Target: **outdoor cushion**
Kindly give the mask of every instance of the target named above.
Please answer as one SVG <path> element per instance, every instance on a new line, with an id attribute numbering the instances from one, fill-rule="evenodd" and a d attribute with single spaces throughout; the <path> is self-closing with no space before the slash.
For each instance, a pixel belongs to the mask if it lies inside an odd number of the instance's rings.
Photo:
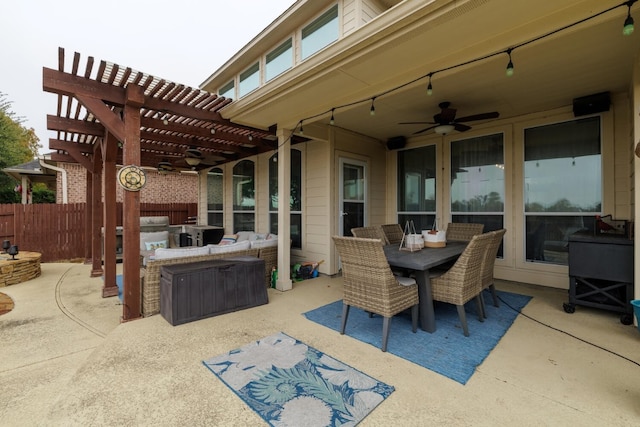
<path id="1" fill-rule="evenodd" d="M 176 248 L 162 248 L 156 249 L 154 258 L 157 260 L 162 259 L 177 258 L 188 257 L 192 256 L 205 255 L 209 254 L 209 248 L 205 246 L 205 247 Z"/>
<path id="2" fill-rule="evenodd" d="M 223 253 L 236 251 L 249 249 L 251 247 L 251 243 L 247 240 L 246 241 L 238 242 L 233 243 L 224 245 L 207 245 L 206 248 L 208 248 L 210 254 Z"/>
<path id="3" fill-rule="evenodd" d="M 278 245 L 278 240 L 276 239 L 272 239 L 270 240 L 258 240 L 252 241 L 250 242 L 251 246 L 251 248 L 262 248 L 276 246 Z"/>

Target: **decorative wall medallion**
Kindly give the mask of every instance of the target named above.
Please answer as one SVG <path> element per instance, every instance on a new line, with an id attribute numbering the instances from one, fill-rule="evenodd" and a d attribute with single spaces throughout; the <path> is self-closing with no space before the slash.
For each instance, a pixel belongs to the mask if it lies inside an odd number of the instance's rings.
<path id="1" fill-rule="evenodd" d="M 122 167 L 118 174 L 118 182 L 125 190 L 130 191 L 138 191 L 144 187 L 146 183 L 146 176 L 144 171 L 139 167 L 135 165 L 130 165 Z"/>

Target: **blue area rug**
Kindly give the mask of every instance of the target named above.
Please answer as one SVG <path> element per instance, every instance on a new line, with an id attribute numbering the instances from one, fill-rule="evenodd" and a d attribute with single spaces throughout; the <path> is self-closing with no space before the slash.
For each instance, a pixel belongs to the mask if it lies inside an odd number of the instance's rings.
<path id="1" fill-rule="evenodd" d="M 404 312 L 392 318 L 387 351 L 393 354 L 445 376 L 462 384 L 466 383 L 513 323 L 518 313 L 501 302 L 498 308 L 494 307 L 490 294 L 486 291 L 484 298 L 488 318 L 482 323 L 478 320 L 475 302 L 468 303 L 465 307 L 470 336 L 464 337 L 455 306 L 448 304 L 435 303 L 437 331 L 432 334 L 418 329 L 417 334 L 412 333 L 410 315 Z M 349 313 L 345 334 L 380 349 L 382 340 L 382 316 L 376 316 L 371 318 L 362 310 L 352 307 Z M 337 331 L 340 330 L 342 314 L 342 299 L 303 314 L 310 320 Z M 530 301 L 531 297 L 522 295 L 498 291 L 498 296 L 516 310 L 520 310 Z"/>
<path id="2" fill-rule="evenodd" d="M 120 301 L 123 301 L 123 276 L 121 275 L 116 275 L 116 282 L 118 289 L 118 297 Z"/>
<path id="3" fill-rule="evenodd" d="M 202 362 L 271 426 L 355 426 L 394 391 L 394 387 L 383 383 L 281 332 Z"/>

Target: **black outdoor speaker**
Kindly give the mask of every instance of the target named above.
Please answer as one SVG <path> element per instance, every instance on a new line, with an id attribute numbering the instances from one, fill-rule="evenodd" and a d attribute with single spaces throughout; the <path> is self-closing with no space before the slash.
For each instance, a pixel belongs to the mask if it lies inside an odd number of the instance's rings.
<path id="1" fill-rule="evenodd" d="M 406 138 L 403 136 L 396 136 L 398 137 L 393 137 L 388 139 L 387 143 L 387 147 L 389 150 L 393 150 L 400 149 L 404 147 L 406 143 Z"/>
<path id="2" fill-rule="evenodd" d="M 609 92 L 604 92 L 573 99 L 573 111 L 575 117 L 609 111 L 611 101 Z"/>

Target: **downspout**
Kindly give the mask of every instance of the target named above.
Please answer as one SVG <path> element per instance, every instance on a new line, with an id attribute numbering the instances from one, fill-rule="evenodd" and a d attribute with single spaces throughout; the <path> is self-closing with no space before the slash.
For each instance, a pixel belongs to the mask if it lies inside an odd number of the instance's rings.
<path id="1" fill-rule="evenodd" d="M 65 169 L 55 166 L 46 163 L 43 156 L 39 156 L 38 158 L 41 166 L 47 169 L 50 169 L 61 173 L 62 201 L 63 205 L 68 203 L 67 180 L 67 172 Z"/>

